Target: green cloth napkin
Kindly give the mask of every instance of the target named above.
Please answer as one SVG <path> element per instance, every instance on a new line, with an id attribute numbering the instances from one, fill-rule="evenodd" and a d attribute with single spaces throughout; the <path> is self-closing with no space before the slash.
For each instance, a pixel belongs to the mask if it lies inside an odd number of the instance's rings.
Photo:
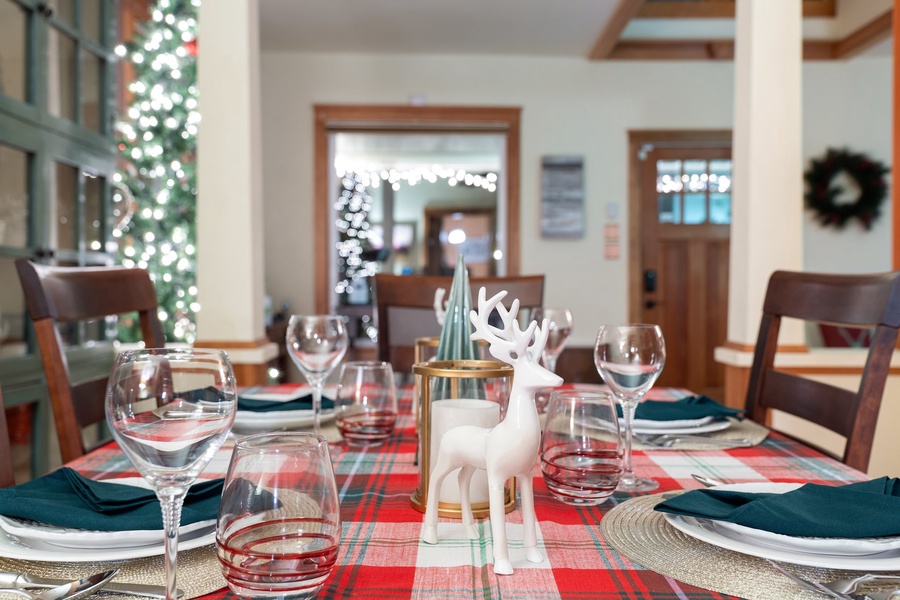
<path id="1" fill-rule="evenodd" d="M 706 396 L 693 396 L 674 401 L 645 401 L 638 404 L 635 415 L 635 419 L 654 421 L 665 421 L 698 419 L 710 416 L 721 419 L 728 417 L 742 419 L 743 410 L 729 408 Z M 620 419 L 622 415 L 621 407 L 617 405 L 617 409 Z"/>
<path id="2" fill-rule="evenodd" d="M 240 411 L 265 412 L 299 410 L 312 410 L 312 396 L 308 395 L 289 401 L 262 400 L 243 398 L 239 396 L 237 409 Z M 322 409 L 330 409 L 334 407 L 334 401 L 323 396 L 321 405 Z"/>
<path id="3" fill-rule="evenodd" d="M 90 480 L 72 469 L 65 467 L 21 485 L 0 489 L 0 515 L 36 521 L 59 526 L 100 531 L 163 530 L 160 503 L 152 490 L 134 486 Z M 187 495 L 181 517 L 181 526 L 216 518 L 223 484 L 222 478 L 193 484 Z"/>
<path id="4" fill-rule="evenodd" d="M 851 538 L 900 536 L 900 479 L 883 477 L 875 480 L 839 486 L 827 486 L 815 484 L 806 484 L 795 490 L 781 494 L 740 492 L 711 489 L 692 490 L 658 504 L 655 510 L 674 514 L 729 522 L 761 530 L 793 536 Z"/>

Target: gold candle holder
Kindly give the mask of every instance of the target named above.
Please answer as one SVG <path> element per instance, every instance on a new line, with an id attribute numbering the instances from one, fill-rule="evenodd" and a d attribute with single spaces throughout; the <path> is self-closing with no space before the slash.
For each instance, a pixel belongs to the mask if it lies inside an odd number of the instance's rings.
<path id="1" fill-rule="evenodd" d="M 436 336 L 432 336 L 428 337 L 420 337 L 415 339 L 414 354 L 414 364 L 426 362 L 431 360 L 436 356 L 438 347 L 439 345 L 440 337 Z"/>
<path id="2" fill-rule="evenodd" d="M 474 360 L 449 360 L 417 363 L 413 367 L 417 394 L 419 443 L 418 450 L 419 482 L 418 487 L 411 497 L 412 507 L 421 512 L 425 512 L 431 472 L 432 457 L 432 441 L 433 401 L 456 401 L 487 400 L 498 404 L 500 421 L 504 415 L 511 387 L 514 370 L 510 365 L 496 361 Z M 472 511 L 475 518 L 489 517 L 490 507 L 486 498 L 479 500 L 476 496 L 479 488 L 473 479 L 472 486 Z M 461 518 L 461 503 L 442 501 L 438 505 L 438 514 L 443 517 Z M 515 509 L 515 478 L 510 478 L 506 486 L 504 503 L 506 513 Z M 456 486 L 455 471 L 444 480 Z M 472 398 L 473 390 L 478 390 L 478 398 Z"/>

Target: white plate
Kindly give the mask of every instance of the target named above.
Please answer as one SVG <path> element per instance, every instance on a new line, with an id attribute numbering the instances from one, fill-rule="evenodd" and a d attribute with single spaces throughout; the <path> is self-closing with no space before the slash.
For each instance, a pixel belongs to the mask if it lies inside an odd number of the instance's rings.
<path id="1" fill-rule="evenodd" d="M 699 419 L 661 420 L 633 419 L 633 427 L 661 429 L 684 428 L 688 427 L 692 428 L 706 424 L 712 421 L 716 417 L 710 416 L 698 418 Z"/>
<path id="2" fill-rule="evenodd" d="M 794 539 L 796 544 L 809 544 L 811 540 L 828 540 L 821 543 L 830 545 L 834 553 L 822 552 L 823 546 L 810 550 L 801 546 L 787 547 L 764 542 L 759 539 L 760 530 L 753 530 L 757 535 L 749 537 L 738 531 L 733 524 L 664 513 L 665 519 L 675 528 L 690 536 L 715 546 L 758 557 L 801 565 L 825 568 L 838 568 L 850 570 L 887 571 L 900 569 L 900 546 L 872 553 L 859 554 L 859 544 L 864 544 L 873 540 L 863 540 L 835 538 L 800 538 L 764 532 L 771 536 Z M 713 489 L 732 489 L 753 492 L 772 492 L 781 493 L 798 488 L 801 484 L 756 483 L 719 486 Z M 842 549 L 842 543 L 848 543 L 850 555 Z"/>
<path id="3" fill-rule="evenodd" d="M 250 411 L 237 411 L 232 429 L 234 431 L 268 431 L 299 428 L 314 425 L 314 416 L 312 410 L 290 410 L 286 411 L 254 412 Z M 320 422 L 325 423 L 331 421 L 335 418 L 334 409 L 326 409 L 321 412 Z"/>
<path id="4" fill-rule="evenodd" d="M 729 428 L 733 423 L 730 419 L 723 420 L 714 420 L 702 425 L 690 427 L 676 427 L 678 428 L 668 427 L 649 426 L 641 427 L 635 426 L 633 429 L 634 433 L 643 434 L 696 434 L 720 431 Z"/>
<path id="5" fill-rule="evenodd" d="M 159 543 L 164 534 L 163 530 L 138 530 L 110 532 L 106 531 L 96 531 L 72 528 L 8 517 L 0 515 L 0 530 L 26 543 L 39 542 L 72 549 L 114 549 L 151 546 Z M 183 526 L 179 530 L 179 538 L 188 539 L 214 531 L 216 520 L 210 519 Z M 150 489 L 148 484 L 142 477 L 105 480 L 106 482 Z"/>

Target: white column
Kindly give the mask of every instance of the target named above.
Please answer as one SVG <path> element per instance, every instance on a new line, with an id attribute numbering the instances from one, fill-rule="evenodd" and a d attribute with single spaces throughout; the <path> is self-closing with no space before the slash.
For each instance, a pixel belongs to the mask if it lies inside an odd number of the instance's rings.
<path id="1" fill-rule="evenodd" d="M 262 200 L 258 16 L 258 0 L 216 0 L 203 2 L 199 10 L 198 37 L 198 67 L 200 126 L 198 137 L 197 278 L 201 309 L 197 316 L 198 345 L 221 347 L 228 350 L 234 363 L 264 364 L 277 353 L 277 346 L 265 342 L 263 305 L 264 287 Z"/>
<path id="2" fill-rule="evenodd" d="M 735 62 L 735 109 L 733 151 L 734 181 L 729 280 L 728 340 L 734 345 L 747 347 L 755 344 L 767 280 L 772 271 L 780 269 L 797 270 L 802 269 L 802 238 L 803 184 L 801 92 L 802 82 L 802 0 L 737 0 Z M 785 323 L 780 338 L 781 344 L 803 344 L 802 327 Z"/>

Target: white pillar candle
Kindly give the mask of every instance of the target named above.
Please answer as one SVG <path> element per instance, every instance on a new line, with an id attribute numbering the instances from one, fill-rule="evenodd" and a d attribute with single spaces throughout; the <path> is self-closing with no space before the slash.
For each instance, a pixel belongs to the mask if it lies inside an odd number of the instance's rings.
<path id="1" fill-rule="evenodd" d="M 500 416 L 500 404 L 491 401 L 475 399 L 434 400 L 431 405 L 431 426 L 429 475 L 433 472 L 434 465 L 438 454 L 440 440 L 444 433 L 452 428 L 463 425 L 469 425 L 486 428 L 492 428 L 499 424 Z M 486 472 L 481 469 L 477 469 L 472 479 L 470 490 L 472 504 L 489 502 L 489 497 Z M 460 503 L 458 483 L 458 468 L 445 477 L 438 497 L 441 502 Z"/>

